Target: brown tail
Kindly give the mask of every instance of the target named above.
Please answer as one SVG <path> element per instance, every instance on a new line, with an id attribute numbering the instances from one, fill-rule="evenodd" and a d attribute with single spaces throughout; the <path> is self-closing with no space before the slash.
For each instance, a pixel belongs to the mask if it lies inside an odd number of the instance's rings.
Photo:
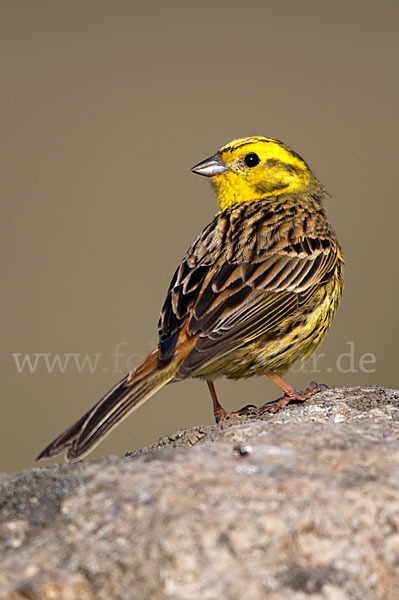
<path id="1" fill-rule="evenodd" d="M 151 353 L 140 366 L 136 368 L 134 372 L 126 376 L 117 384 L 78 421 L 58 437 L 38 455 L 37 460 L 48 458 L 67 451 L 66 459 L 70 461 L 78 460 L 89 452 L 123 419 L 136 409 L 173 378 L 176 371 L 176 365 L 173 361 L 163 368 L 158 367 L 157 350 Z"/>

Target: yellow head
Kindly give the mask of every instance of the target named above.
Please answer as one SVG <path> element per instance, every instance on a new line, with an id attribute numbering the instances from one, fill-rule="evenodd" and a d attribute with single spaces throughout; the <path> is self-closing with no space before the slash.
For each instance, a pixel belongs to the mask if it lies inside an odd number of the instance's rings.
<path id="1" fill-rule="evenodd" d="M 225 146 L 214 155 L 192 168 L 192 172 L 210 177 L 215 188 L 219 209 L 223 210 L 229 206 L 238 202 L 248 202 L 267 197 L 272 197 L 282 194 L 294 194 L 308 190 L 321 192 L 322 188 L 303 159 L 286 145 L 280 141 L 264 137 L 249 137 L 235 140 Z"/>

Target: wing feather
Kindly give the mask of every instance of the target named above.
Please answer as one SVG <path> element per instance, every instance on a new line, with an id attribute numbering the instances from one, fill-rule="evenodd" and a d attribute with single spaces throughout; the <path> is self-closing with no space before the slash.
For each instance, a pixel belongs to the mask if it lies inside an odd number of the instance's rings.
<path id="1" fill-rule="evenodd" d="M 249 227 L 233 231 L 229 241 L 236 247 L 235 253 L 226 256 L 223 250 L 233 219 L 229 214 L 225 223 L 223 212 L 207 227 L 188 252 L 172 280 L 159 322 L 160 343 L 159 348 L 159 360 L 169 360 L 173 354 L 179 333 L 185 323 L 187 336 L 198 336 L 195 344 L 180 367 L 177 378 L 184 378 L 191 375 L 212 361 L 262 335 L 279 327 L 284 320 L 301 306 L 309 301 L 313 294 L 333 276 L 337 260 L 337 245 L 333 234 L 322 218 L 318 231 L 307 232 L 303 230 L 292 240 L 292 229 L 285 225 L 283 230 L 291 233 L 284 238 L 280 238 L 277 245 L 275 233 L 269 240 Z M 262 220 L 262 231 L 267 231 Z"/>

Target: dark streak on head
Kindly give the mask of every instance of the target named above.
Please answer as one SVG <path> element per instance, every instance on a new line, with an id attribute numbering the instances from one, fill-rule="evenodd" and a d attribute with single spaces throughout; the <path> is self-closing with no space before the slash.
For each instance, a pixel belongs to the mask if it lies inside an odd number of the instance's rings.
<path id="1" fill-rule="evenodd" d="M 266 161 L 266 165 L 270 167 L 271 167 L 275 166 L 280 168 L 291 174 L 297 174 L 301 173 L 301 169 L 300 168 L 296 166 L 279 160 L 280 159 L 271 158 Z"/>
<path id="2" fill-rule="evenodd" d="M 279 140 L 274 140 L 291 155 L 299 160 L 304 163 L 304 164 L 309 170 L 309 166 L 303 158 L 296 152 L 286 144 L 283 142 Z"/>
<path id="3" fill-rule="evenodd" d="M 269 182 L 265 181 L 266 182 L 261 182 L 259 183 L 254 186 L 256 190 L 261 196 L 265 194 L 269 194 L 277 190 L 281 191 L 288 187 L 288 184 L 282 182 L 280 183 L 273 183 L 272 186 Z"/>
<path id="4" fill-rule="evenodd" d="M 303 158 L 289 146 L 280 140 L 268 138 L 258 137 L 255 136 L 245 141 L 237 142 L 239 143 L 229 145 L 219 151 L 220 156 L 225 153 L 234 151 L 238 148 L 258 142 L 267 143 L 275 143 L 282 147 L 285 150 L 292 156 L 299 160 L 309 169 L 309 166 Z"/>
<path id="5" fill-rule="evenodd" d="M 246 141 L 231 145 L 228 146 L 219 151 L 219 154 L 222 155 L 225 153 L 234 151 L 238 148 L 255 143 L 256 141 L 260 141 L 261 140 L 257 140 L 254 138 L 251 139 Z M 263 140 L 261 141 L 266 141 L 267 140 Z"/>

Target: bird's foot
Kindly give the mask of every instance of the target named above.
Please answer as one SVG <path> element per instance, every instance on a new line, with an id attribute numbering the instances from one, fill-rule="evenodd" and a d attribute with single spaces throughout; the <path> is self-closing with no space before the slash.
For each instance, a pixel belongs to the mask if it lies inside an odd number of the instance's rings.
<path id="1" fill-rule="evenodd" d="M 258 411 L 257 407 L 253 405 L 247 405 L 237 411 L 229 412 L 225 411 L 220 405 L 214 412 L 216 423 L 219 423 L 226 420 L 237 417 L 243 417 L 256 416 Z"/>
<path id="2" fill-rule="evenodd" d="M 293 402 L 303 402 L 309 399 L 316 394 L 327 388 L 327 386 L 323 384 L 318 384 L 313 381 L 304 391 L 300 391 L 292 390 L 286 392 L 284 396 L 272 402 L 264 404 L 263 406 L 259 408 L 259 414 L 263 414 L 265 412 L 275 413 L 285 406 Z"/>

